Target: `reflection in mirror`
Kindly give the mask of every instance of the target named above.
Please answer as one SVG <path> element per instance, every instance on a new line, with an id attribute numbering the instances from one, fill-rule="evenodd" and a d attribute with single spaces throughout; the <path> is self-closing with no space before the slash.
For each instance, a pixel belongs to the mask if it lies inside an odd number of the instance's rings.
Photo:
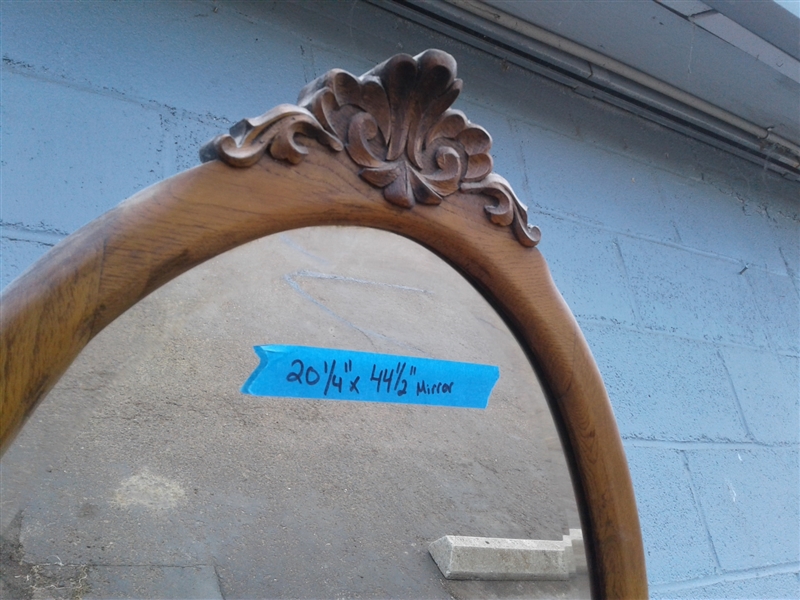
<path id="1" fill-rule="evenodd" d="M 359 228 L 316 228 L 289 232 L 250 243 L 193 269 L 139 303 L 94 339 L 35 413 L 2 460 L 2 528 L 6 560 L 4 586 L 21 597 L 47 585 L 92 597 L 175 597 L 408 598 L 493 597 L 512 598 L 589 597 L 588 575 L 580 570 L 564 581 L 462 581 L 445 579 L 427 551 L 431 542 L 445 535 L 556 541 L 580 526 L 564 455 L 541 388 L 522 350 L 499 316 L 459 274 L 419 245 L 389 233 Z M 501 373 L 486 410 L 249 396 L 238 391 L 259 362 L 252 346 L 270 344 L 303 345 L 497 365 Z"/>

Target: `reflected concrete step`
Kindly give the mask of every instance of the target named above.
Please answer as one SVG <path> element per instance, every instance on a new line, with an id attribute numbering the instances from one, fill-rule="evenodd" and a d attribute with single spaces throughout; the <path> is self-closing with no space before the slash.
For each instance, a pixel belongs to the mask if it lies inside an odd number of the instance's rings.
<path id="1" fill-rule="evenodd" d="M 562 540 L 535 540 L 457 536 L 443 536 L 429 545 L 429 552 L 446 579 L 521 580 L 566 580 L 577 571 L 586 572 L 586 562 L 581 529 L 570 529 L 569 535 L 564 535 Z"/>

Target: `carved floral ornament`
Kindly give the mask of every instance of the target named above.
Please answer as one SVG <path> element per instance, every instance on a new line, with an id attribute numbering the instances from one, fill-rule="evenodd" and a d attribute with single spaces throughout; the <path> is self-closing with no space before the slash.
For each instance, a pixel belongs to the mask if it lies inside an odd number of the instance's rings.
<path id="1" fill-rule="evenodd" d="M 489 196 L 496 201 L 483 207 L 491 221 L 500 226 L 511 226 L 519 242 L 531 248 L 540 241 L 539 227 L 528 226 L 527 209 L 504 178 L 492 172 L 491 137 L 485 129 L 471 123 L 461 111 L 449 109 L 462 89 L 462 80 L 456 78 L 456 62 L 452 56 L 439 50 L 428 50 L 415 57 L 400 53 L 358 78 L 340 69 L 331 70 L 302 89 L 297 105 L 279 105 L 258 118 L 242 120 L 230 129 L 230 133 L 218 136 L 202 148 L 200 153 L 202 162 L 218 159 L 234 167 L 247 167 L 256 163 L 268 151 L 273 158 L 298 164 L 309 151 L 296 140 L 297 133 L 313 138 L 337 152 L 344 150 L 360 168 L 359 177 L 383 191 L 386 200 L 400 207 L 410 208 L 416 204 L 436 205 L 456 191 Z"/>

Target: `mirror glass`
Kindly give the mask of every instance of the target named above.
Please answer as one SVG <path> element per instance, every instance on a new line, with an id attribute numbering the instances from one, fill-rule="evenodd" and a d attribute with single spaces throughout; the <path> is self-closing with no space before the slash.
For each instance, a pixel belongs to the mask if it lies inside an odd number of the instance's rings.
<path id="1" fill-rule="evenodd" d="M 559 541 L 580 523 L 564 456 L 544 395 L 529 362 L 501 318 L 460 275 L 429 251 L 408 240 L 382 231 L 347 227 L 297 230 L 255 241 L 195 268 L 140 302 L 93 340 L 28 422 L 2 461 L 3 590 L 10 597 L 31 597 L 32 590 L 50 590 L 54 597 L 287 598 L 522 598 L 589 597 L 585 567 L 561 581 L 446 580 L 428 552 L 429 543 L 445 535 Z M 301 345 L 496 365 L 501 372 L 485 410 L 462 408 L 249 396 L 239 390 L 259 362 L 252 346 L 269 344 Z"/>

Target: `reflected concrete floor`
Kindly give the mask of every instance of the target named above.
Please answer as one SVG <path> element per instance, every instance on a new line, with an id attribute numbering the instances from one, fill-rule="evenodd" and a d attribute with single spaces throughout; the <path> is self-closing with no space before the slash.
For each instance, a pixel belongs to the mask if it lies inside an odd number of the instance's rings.
<path id="1" fill-rule="evenodd" d="M 500 318 L 458 274 L 425 250 L 402 238 L 371 230 L 327 228 L 290 232 L 255 242 L 198 267 L 150 296 L 97 337 L 38 409 L 2 461 L 1 518 L 3 537 L 2 597 L 21 598 L 454 598 L 541 598 L 589 596 L 588 578 L 581 574 L 566 582 L 446 581 L 427 552 L 428 543 L 445 534 L 556 540 L 579 522 L 563 456 L 545 400 L 527 360 Z M 256 397 L 241 395 L 239 388 L 258 363 L 251 346 L 264 344 L 310 345 L 499 365 L 501 374 L 486 410 Z"/>

